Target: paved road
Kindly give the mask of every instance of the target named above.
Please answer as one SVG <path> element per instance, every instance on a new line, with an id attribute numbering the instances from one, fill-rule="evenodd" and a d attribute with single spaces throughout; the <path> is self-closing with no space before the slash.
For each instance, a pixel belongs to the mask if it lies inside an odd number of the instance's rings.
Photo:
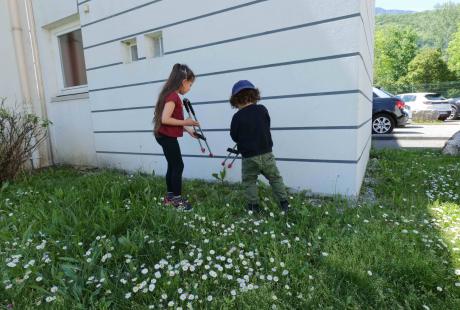
<path id="1" fill-rule="evenodd" d="M 403 128 L 396 128 L 392 134 L 388 135 L 373 135 L 373 146 L 376 148 L 442 148 L 447 140 L 452 137 L 455 133 L 460 131 L 460 120 L 454 121 L 447 121 L 441 124 L 429 125 L 422 125 L 416 124 L 408 125 Z"/>

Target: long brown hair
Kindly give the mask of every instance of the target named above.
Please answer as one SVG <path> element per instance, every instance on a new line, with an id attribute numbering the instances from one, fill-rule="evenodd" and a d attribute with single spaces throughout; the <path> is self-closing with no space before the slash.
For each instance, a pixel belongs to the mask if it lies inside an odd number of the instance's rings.
<path id="1" fill-rule="evenodd" d="M 158 131 L 161 125 L 161 121 L 163 112 L 165 105 L 165 98 L 174 91 L 178 91 L 182 85 L 183 80 L 192 81 L 192 83 L 195 79 L 195 75 L 191 69 L 186 65 L 177 63 L 173 67 L 171 73 L 169 77 L 165 83 L 159 95 L 156 103 L 154 116 L 153 120 L 154 128 L 154 133 L 157 137 Z"/>

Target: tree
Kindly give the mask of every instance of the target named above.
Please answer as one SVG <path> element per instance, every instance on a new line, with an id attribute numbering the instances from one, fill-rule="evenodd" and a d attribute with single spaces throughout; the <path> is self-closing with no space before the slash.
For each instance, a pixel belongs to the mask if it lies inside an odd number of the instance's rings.
<path id="1" fill-rule="evenodd" d="M 448 52 L 449 57 L 448 60 L 448 65 L 450 70 L 457 75 L 458 78 L 460 78 L 460 31 L 458 31 L 458 32 L 454 34 L 452 41 L 449 43 Z"/>
<path id="2" fill-rule="evenodd" d="M 417 44 L 418 36 L 412 28 L 407 27 L 403 28 L 396 26 L 389 26 L 377 31 L 375 37 L 376 44 L 375 49 L 375 74 L 374 81 L 376 85 L 384 87 L 390 87 L 407 74 L 408 70 L 408 65 L 416 55 L 418 49 Z"/>
<path id="3" fill-rule="evenodd" d="M 436 5 L 434 14 L 430 24 L 430 30 L 433 35 L 432 37 L 434 41 L 434 47 L 439 49 L 443 52 L 445 52 L 451 40 L 453 35 L 458 29 L 458 24 L 460 17 L 460 10 L 458 5 L 450 1 L 442 4 Z"/>
<path id="4" fill-rule="evenodd" d="M 450 81 L 452 78 L 452 73 L 450 72 L 446 63 L 442 58 L 442 52 L 438 49 L 423 49 L 409 64 L 408 69 L 408 73 L 404 80 L 407 83 L 415 85 L 426 84 L 432 84 L 440 82 Z"/>

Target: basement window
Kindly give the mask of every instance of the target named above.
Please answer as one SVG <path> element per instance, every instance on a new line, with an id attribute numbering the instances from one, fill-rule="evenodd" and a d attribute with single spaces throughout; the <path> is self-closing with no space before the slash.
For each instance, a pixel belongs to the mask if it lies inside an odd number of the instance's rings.
<path id="1" fill-rule="evenodd" d="M 163 39 L 162 32 L 160 31 L 158 32 L 150 33 L 145 35 L 146 49 L 146 54 L 147 58 L 155 58 L 163 56 L 164 52 L 163 51 Z"/>
<path id="2" fill-rule="evenodd" d="M 136 38 L 133 38 L 128 40 L 122 41 L 123 50 L 124 58 L 124 63 L 129 63 L 134 62 L 139 60 L 138 47 Z"/>

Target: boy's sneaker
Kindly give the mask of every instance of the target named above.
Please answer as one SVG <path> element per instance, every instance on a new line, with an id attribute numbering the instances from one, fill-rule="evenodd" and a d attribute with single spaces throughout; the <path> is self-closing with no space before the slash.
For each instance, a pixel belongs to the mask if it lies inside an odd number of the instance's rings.
<path id="1" fill-rule="evenodd" d="M 288 201 L 283 201 L 281 202 L 280 203 L 280 207 L 282 211 L 282 212 L 287 213 L 289 210 L 289 205 Z"/>
<path id="2" fill-rule="evenodd" d="M 246 207 L 247 211 L 251 211 L 255 213 L 258 213 L 262 211 L 258 204 L 248 204 Z"/>
<path id="3" fill-rule="evenodd" d="M 171 201 L 172 205 L 177 209 L 175 210 L 187 212 L 192 210 L 193 209 L 190 203 L 185 199 L 181 197 L 173 197 Z"/>

